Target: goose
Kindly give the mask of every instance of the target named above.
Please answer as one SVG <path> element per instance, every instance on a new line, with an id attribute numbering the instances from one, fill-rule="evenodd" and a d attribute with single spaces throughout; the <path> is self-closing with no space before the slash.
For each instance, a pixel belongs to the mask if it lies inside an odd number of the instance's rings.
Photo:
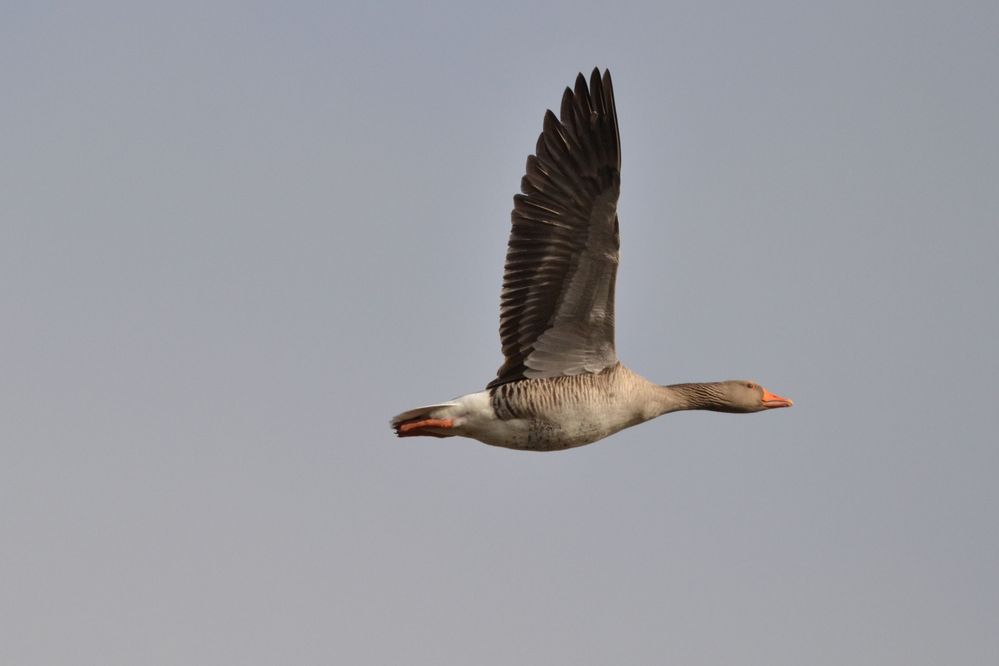
<path id="1" fill-rule="evenodd" d="M 504 362 L 486 389 L 437 404 L 408 410 L 395 416 L 390 422 L 397 436 L 468 437 L 490 445 L 520 450 L 555 451 L 592 443 L 629 427 L 678 410 L 750 413 L 792 406 L 792 400 L 778 396 L 751 380 L 656 385 L 619 363 L 614 345 L 614 303 L 616 271 L 619 261 L 619 225 L 616 210 L 619 194 L 621 159 L 618 123 L 610 72 L 594 68 L 588 84 L 581 72 L 563 94 L 559 117 L 547 110 L 534 155 L 528 156 L 520 194 L 516 194 L 502 286 L 499 329 Z"/>

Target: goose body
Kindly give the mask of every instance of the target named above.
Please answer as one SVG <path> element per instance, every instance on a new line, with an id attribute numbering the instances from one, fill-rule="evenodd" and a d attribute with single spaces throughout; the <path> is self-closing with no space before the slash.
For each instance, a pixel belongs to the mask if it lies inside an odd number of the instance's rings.
<path id="1" fill-rule="evenodd" d="M 619 248 L 619 228 L 616 210 L 620 180 L 620 141 L 610 73 L 593 70 L 589 86 L 582 75 L 564 92 L 559 119 L 548 110 L 534 155 L 529 156 L 520 194 L 516 195 L 501 297 L 500 333 L 505 361 L 484 391 L 461 396 L 449 402 L 408 410 L 390 421 L 398 436 L 465 436 L 493 445 L 525 450 L 552 451 L 588 444 L 665 413 L 689 408 L 728 412 L 754 412 L 793 404 L 748 380 L 659 386 L 628 369 L 617 360 L 614 342 L 614 290 Z"/>
<path id="2" fill-rule="evenodd" d="M 421 434 L 441 436 L 459 435 L 473 438 L 488 444 L 518 449 L 544 451 L 564 449 L 593 442 L 662 413 L 661 389 L 619 364 L 599 373 L 530 379 L 506 383 L 480 392 L 462 396 L 448 403 L 401 414 L 392 423 L 403 437 L 412 430 L 405 424 L 412 419 L 450 421 L 449 427 L 420 427 Z"/>

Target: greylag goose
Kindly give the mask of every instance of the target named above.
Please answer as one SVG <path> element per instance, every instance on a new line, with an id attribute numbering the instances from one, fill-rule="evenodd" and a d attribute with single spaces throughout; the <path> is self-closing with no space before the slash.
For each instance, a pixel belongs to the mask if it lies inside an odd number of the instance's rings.
<path id="1" fill-rule="evenodd" d="M 499 329 L 505 361 L 484 391 L 468 394 L 444 403 L 404 411 L 390 421 L 398 436 L 469 437 L 491 445 L 523 450 L 552 451 L 588 444 L 627 428 L 670 412 L 695 409 L 747 414 L 792 405 L 792 400 L 773 394 L 751 380 L 657 385 L 626 368 L 617 359 L 614 341 L 614 292 L 619 253 L 618 201 L 621 163 L 618 125 L 610 73 L 593 69 L 588 86 L 582 73 L 563 94 L 559 119 L 548 109 L 534 155 L 529 156 L 514 207 L 502 288 Z"/>

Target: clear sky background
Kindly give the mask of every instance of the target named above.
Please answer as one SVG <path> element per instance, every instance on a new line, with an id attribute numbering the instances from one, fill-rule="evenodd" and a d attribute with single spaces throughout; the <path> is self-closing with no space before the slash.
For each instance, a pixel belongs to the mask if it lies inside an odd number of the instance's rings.
<path id="1" fill-rule="evenodd" d="M 999 267 L 999 4 L 987 2 L 396 3 L 3 3 L 0 20 L 0 658 L 2 664 L 675 664 L 832 665 L 993 664 L 999 661 Z M 497 306 L 512 200 L 547 107 L 557 107 L 563 87 L 598 64 L 614 73 L 623 152 L 617 340 L 621 360 L 659 383 L 749 377 L 796 401 L 793 409 L 748 416 L 673 414 L 589 446 L 552 455 L 509 451 L 458 438 L 397 440 L 386 423 L 397 411 L 481 389 L 500 365 Z"/>

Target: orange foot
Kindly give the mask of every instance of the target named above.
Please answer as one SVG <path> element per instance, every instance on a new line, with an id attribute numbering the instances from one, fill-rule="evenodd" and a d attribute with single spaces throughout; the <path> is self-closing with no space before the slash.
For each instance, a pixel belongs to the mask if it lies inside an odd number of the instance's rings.
<path id="1" fill-rule="evenodd" d="M 405 436 L 415 436 L 419 435 L 442 436 L 434 433 L 419 431 L 425 428 L 434 428 L 449 429 L 454 427 L 453 419 L 425 419 L 421 420 L 403 423 L 398 426 L 398 433 L 400 437 Z"/>

